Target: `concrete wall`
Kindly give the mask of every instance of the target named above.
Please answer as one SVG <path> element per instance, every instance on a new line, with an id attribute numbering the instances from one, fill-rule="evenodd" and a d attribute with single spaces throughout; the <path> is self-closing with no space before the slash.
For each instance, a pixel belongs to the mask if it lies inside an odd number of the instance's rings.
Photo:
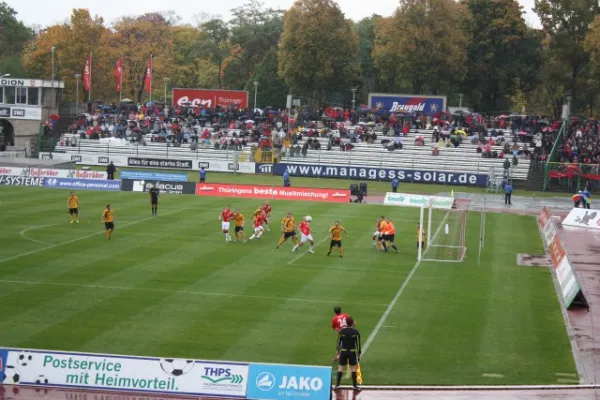
<path id="1" fill-rule="evenodd" d="M 28 146 L 30 142 L 33 143 L 37 143 L 37 139 L 39 135 L 40 127 L 40 121 L 30 120 L 23 120 L 7 119 L 13 125 L 15 134 L 14 140 L 14 144 L 16 148 L 22 148 Z"/>

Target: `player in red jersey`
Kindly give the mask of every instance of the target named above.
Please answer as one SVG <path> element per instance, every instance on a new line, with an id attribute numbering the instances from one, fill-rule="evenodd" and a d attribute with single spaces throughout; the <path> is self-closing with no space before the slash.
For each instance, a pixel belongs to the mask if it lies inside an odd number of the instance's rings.
<path id="1" fill-rule="evenodd" d="M 377 219 L 376 231 L 373 234 L 372 238 L 373 242 L 373 247 L 377 247 L 379 242 L 379 239 L 382 233 L 381 232 L 381 223 L 385 217 L 381 216 Z"/>
<path id="2" fill-rule="evenodd" d="M 305 217 L 298 227 L 301 232 L 301 238 L 300 243 L 295 245 L 292 250 L 294 253 L 298 248 L 302 246 L 308 241 L 310 245 L 308 252 L 314 254 L 313 248 L 314 246 L 314 241 L 312 235 L 310 224 L 310 217 Z"/>
<path id="3" fill-rule="evenodd" d="M 265 214 L 265 220 L 263 224 L 263 227 L 267 230 L 265 231 L 270 231 L 269 227 L 269 223 L 268 219 L 271 217 L 272 209 L 272 208 L 267 200 L 263 206 L 262 209 Z"/>
<path id="4" fill-rule="evenodd" d="M 232 239 L 230 234 L 229 233 L 230 225 L 230 221 L 234 218 L 234 214 L 231 210 L 231 206 L 227 204 L 227 206 L 221 213 L 219 217 L 219 219 L 222 223 L 222 232 L 224 233 L 226 242 L 230 242 Z"/>
<path id="5" fill-rule="evenodd" d="M 349 316 L 341 311 L 341 307 L 337 306 L 334 309 L 335 316 L 332 319 L 332 329 L 336 330 L 339 334 L 339 331 L 347 326 L 346 320 Z"/>
<path id="6" fill-rule="evenodd" d="M 264 234 L 264 230 L 263 226 L 264 222 L 266 219 L 265 213 L 264 212 L 260 214 L 257 214 L 254 218 L 254 232 L 252 236 L 248 239 L 251 241 L 254 239 L 260 240 L 260 237 Z"/>

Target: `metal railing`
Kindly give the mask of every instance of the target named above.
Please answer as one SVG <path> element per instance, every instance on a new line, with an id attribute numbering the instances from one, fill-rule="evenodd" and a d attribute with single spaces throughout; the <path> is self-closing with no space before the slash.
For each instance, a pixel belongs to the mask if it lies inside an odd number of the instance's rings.
<path id="1" fill-rule="evenodd" d="M 549 168 L 549 164 L 553 162 L 556 158 L 558 150 L 559 145 L 564 135 L 566 129 L 567 123 L 566 119 L 561 126 L 561 127 L 556 138 L 550 154 L 547 161 L 548 161 L 545 168 L 544 179 L 543 191 L 546 191 L 548 187 L 548 177 L 550 169 Z"/>
<path id="2" fill-rule="evenodd" d="M 595 189 L 600 187 L 600 164 L 566 163 L 553 162 L 546 164 L 545 179 L 548 183 L 546 188 L 551 191 L 560 191 L 575 192 L 581 190 L 586 186 L 590 189 Z"/>

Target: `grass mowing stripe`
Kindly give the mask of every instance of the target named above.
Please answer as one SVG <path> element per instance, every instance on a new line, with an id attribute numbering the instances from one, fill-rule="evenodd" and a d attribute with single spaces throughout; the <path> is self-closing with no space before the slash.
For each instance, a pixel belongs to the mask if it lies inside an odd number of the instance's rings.
<path id="1" fill-rule="evenodd" d="M 77 284 L 61 282 L 22 281 L 10 280 L 0 280 L 0 283 L 5 283 L 29 285 L 61 286 L 68 287 L 99 289 L 131 291 L 154 292 L 176 294 L 187 294 L 205 296 L 223 297 L 230 298 L 251 298 L 265 300 L 287 301 L 311 303 L 318 303 L 333 304 L 337 302 L 333 300 L 327 300 L 303 298 L 289 298 L 277 296 L 266 296 L 239 294 L 220 293 L 212 292 L 184 290 L 173 290 L 157 288 L 117 286 L 82 284 Z M 349 304 L 354 304 L 381 307 L 385 307 L 385 304 L 379 304 L 358 302 Z"/>
<path id="2" fill-rule="evenodd" d="M 303 252 L 288 262 L 287 265 L 291 265 L 293 264 L 306 254 L 310 252 L 308 250 L 304 252 Z M 324 238 L 317 243 L 315 244 L 313 248 L 315 248 L 330 238 L 326 236 Z"/>
<path id="3" fill-rule="evenodd" d="M 34 254 L 57 247 L 77 242 L 104 233 L 102 230 L 101 232 L 97 232 L 68 241 L 52 245 L 46 247 L 31 251 L 7 258 L 0 260 L 0 263 L 11 261 L 19 258 Z M 119 229 L 138 224 L 155 218 L 157 218 L 153 216 L 144 219 L 125 224 L 119 227 Z M 189 209 L 190 208 L 185 208 L 177 210 L 163 214 L 163 216 L 169 215 Z"/>

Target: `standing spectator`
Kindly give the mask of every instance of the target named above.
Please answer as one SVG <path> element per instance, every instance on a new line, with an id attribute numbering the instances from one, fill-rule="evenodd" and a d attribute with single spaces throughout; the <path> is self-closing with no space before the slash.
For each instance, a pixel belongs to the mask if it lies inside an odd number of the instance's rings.
<path id="1" fill-rule="evenodd" d="M 287 169 L 287 167 L 283 174 L 284 186 L 286 187 L 290 187 L 291 185 L 291 183 L 289 177 L 289 173 Z"/>
<path id="2" fill-rule="evenodd" d="M 200 171 L 199 172 L 200 183 L 204 183 L 206 178 L 206 171 L 204 167 L 201 167 Z"/>
<path id="3" fill-rule="evenodd" d="M 392 191 L 395 193 L 397 193 L 398 188 L 399 184 L 399 180 L 398 178 L 394 178 L 392 181 Z"/>
<path id="4" fill-rule="evenodd" d="M 513 187 L 511 183 L 509 182 L 508 181 L 505 185 L 504 190 L 505 188 L 505 205 L 512 205 L 511 198 L 513 190 Z"/>
<path id="5" fill-rule="evenodd" d="M 117 169 L 113 162 L 111 161 L 106 170 L 108 176 L 108 180 L 114 180 L 114 176 Z"/>
<path id="6" fill-rule="evenodd" d="M 591 194 L 587 186 L 586 186 L 582 192 L 582 196 L 583 204 L 584 208 L 589 209 L 591 208 Z"/>

